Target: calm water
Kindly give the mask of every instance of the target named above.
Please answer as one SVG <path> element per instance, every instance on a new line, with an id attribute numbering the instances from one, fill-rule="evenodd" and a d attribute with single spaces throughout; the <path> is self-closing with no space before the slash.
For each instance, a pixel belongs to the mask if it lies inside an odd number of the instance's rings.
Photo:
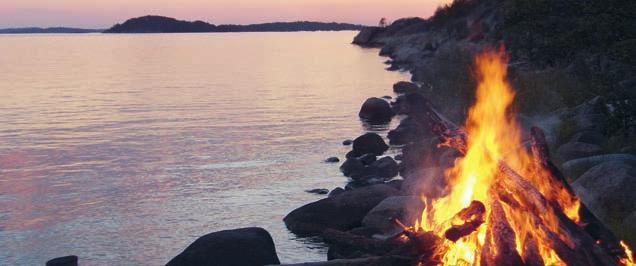
<path id="1" fill-rule="evenodd" d="M 355 32 L 333 33 L 275 33 L 132 35 L 0 35 L 0 265 L 41 265 L 49 258 L 76 253 L 83 265 L 162 265 L 198 237 L 212 231 L 250 226 L 262 226 L 272 233 L 281 259 L 285 263 L 326 259 L 324 246 L 309 239 L 298 239 L 285 229 L 282 219 L 291 209 L 323 197 L 306 193 L 305 189 L 342 186 L 346 180 L 338 171 L 338 166 L 320 162 L 330 155 L 342 156 L 347 150 L 340 144 L 343 139 L 355 137 L 365 130 L 357 119 L 358 108 L 366 97 L 387 95 L 393 82 L 406 78 L 403 74 L 387 72 L 376 50 L 362 49 L 349 44 Z"/>

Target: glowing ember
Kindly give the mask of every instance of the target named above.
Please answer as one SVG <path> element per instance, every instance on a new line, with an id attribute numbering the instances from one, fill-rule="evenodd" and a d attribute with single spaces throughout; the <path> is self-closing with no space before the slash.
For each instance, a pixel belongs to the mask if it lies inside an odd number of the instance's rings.
<path id="1" fill-rule="evenodd" d="M 507 80 L 507 58 L 503 49 L 485 51 L 476 57 L 478 83 L 475 103 L 469 111 L 465 126 L 465 145 L 464 156 L 456 161 L 454 166 L 445 172 L 449 190 L 443 198 L 425 199 L 428 203 L 419 220 L 415 221 L 415 230 L 435 232 L 444 242 L 437 249 L 443 265 L 462 265 L 497 264 L 496 257 L 505 256 L 511 262 L 534 259 L 544 265 L 565 265 L 554 248 L 565 247 L 572 249 L 574 245 L 567 234 L 560 226 L 559 217 L 566 216 L 575 223 L 579 223 L 578 211 L 581 203 L 561 182 L 555 181 L 542 158 L 534 153 L 542 152 L 533 150 L 534 157 L 522 144 L 521 131 L 510 109 L 515 94 Z M 511 182 L 509 176 L 520 177 L 516 184 L 522 187 L 527 183 L 537 191 L 533 197 L 522 198 L 517 191 L 508 191 L 506 185 Z M 631 251 L 624 245 L 628 257 L 621 264 L 633 265 Z M 554 242 L 563 243 L 559 247 Z"/>

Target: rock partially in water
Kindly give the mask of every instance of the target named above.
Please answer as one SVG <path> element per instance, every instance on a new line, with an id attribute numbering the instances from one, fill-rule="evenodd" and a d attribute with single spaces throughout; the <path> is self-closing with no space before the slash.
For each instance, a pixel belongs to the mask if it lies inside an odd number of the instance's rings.
<path id="1" fill-rule="evenodd" d="M 369 153 L 377 155 L 382 155 L 389 147 L 382 138 L 378 134 L 374 133 L 367 133 L 360 136 L 353 141 L 353 154 L 357 157 Z"/>
<path id="2" fill-rule="evenodd" d="M 324 188 L 318 188 L 316 189 L 306 190 L 305 192 L 309 193 L 322 195 L 330 193 L 329 192 L 329 190 Z"/>
<path id="3" fill-rule="evenodd" d="M 78 257 L 74 255 L 70 255 L 68 256 L 60 257 L 52 259 L 46 262 L 46 266 L 77 266 L 78 264 Z"/>
<path id="4" fill-rule="evenodd" d="M 368 166 L 367 173 L 375 175 L 385 179 L 389 179 L 398 175 L 399 168 L 397 162 L 390 157 L 386 156 L 372 163 Z"/>
<path id="5" fill-rule="evenodd" d="M 387 95 L 380 97 L 387 100 L 390 100 L 394 97 Z"/>
<path id="6" fill-rule="evenodd" d="M 324 160 L 326 161 L 323 162 L 330 163 L 335 163 L 340 161 L 338 157 L 330 157 Z"/>
<path id="7" fill-rule="evenodd" d="M 340 170 L 343 174 L 345 176 L 350 177 L 355 176 L 359 176 L 363 174 L 365 169 L 365 166 L 360 159 L 356 158 L 349 158 L 340 166 Z"/>
<path id="8" fill-rule="evenodd" d="M 385 123 L 390 121 L 394 115 L 390 105 L 386 100 L 379 98 L 373 97 L 367 99 L 363 104 L 359 112 L 359 117 L 364 120 L 371 123 Z"/>
<path id="9" fill-rule="evenodd" d="M 406 94 L 407 93 L 413 93 L 418 91 L 420 87 L 416 84 L 411 82 L 405 81 L 401 81 L 396 83 L 393 85 L 393 91 L 396 93 Z"/>
<path id="10" fill-rule="evenodd" d="M 342 193 L 346 190 L 340 187 L 337 187 L 333 189 L 328 195 L 328 197 L 332 197 Z"/>
<path id="11" fill-rule="evenodd" d="M 369 153 L 367 153 L 357 158 L 365 165 L 368 165 L 376 161 L 377 159 L 376 155 Z"/>
<path id="12" fill-rule="evenodd" d="M 347 139 L 348 140 L 345 140 L 341 143 L 345 146 L 347 146 L 353 144 L 353 140 Z"/>
<path id="13" fill-rule="evenodd" d="M 396 195 L 400 192 L 389 185 L 379 184 L 346 191 L 341 193 L 303 206 L 292 211 L 283 219 L 288 229 L 294 233 L 300 235 L 317 235 L 328 228 L 344 231 L 359 227 L 363 218 L 370 210 L 387 197 Z"/>
<path id="14" fill-rule="evenodd" d="M 191 244 L 181 253 L 168 262 L 167 266 L 188 265 L 247 266 L 259 265 L 280 264 L 272 238 L 268 232 L 262 228 L 253 227 L 215 232 L 206 235 L 199 238 Z"/>
<path id="15" fill-rule="evenodd" d="M 617 224 L 636 210 L 636 179 L 636 169 L 635 164 L 622 161 L 608 161 L 593 167 L 582 175 L 573 183 L 572 187 L 591 211 L 602 220 L 605 224 Z"/>

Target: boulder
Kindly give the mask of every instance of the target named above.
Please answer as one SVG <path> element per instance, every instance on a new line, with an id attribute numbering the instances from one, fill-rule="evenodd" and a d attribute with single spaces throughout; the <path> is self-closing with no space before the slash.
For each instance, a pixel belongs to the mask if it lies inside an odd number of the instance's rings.
<path id="1" fill-rule="evenodd" d="M 394 129 L 388 132 L 387 137 L 391 145 L 402 145 L 419 140 L 419 139 L 424 138 L 431 137 L 430 130 L 425 129 L 421 127 L 411 118 L 407 117 L 401 121 L 399 125 Z"/>
<path id="2" fill-rule="evenodd" d="M 294 264 L 286 264 L 283 266 L 407 266 L 414 265 L 413 259 L 407 257 L 399 256 L 378 256 L 376 257 L 369 257 L 349 259 L 336 259 L 327 261 L 317 262 L 310 262 Z"/>
<path id="3" fill-rule="evenodd" d="M 420 218 L 425 205 L 419 196 L 393 196 L 385 199 L 371 210 L 364 218 L 361 223 L 365 227 L 372 228 L 384 234 L 382 235 L 393 235 L 401 231 L 401 228 L 391 221 L 392 218 L 398 218 L 403 223 L 407 225 L 412 225 L 415 220 Z"/>
<path id="4" fill-rule="evenodd" d="M 382 178 L 389 179 L 394 177 L 398 175 L 399 168 L 397 162 L 392 158 L 387 156 L 375 161 L 369 165 L 366 172 L 370 175 L 374 175 L 378 176 Z"/>
<path id="5" fill-rule="evenodd" d="M 409 93 L 413 93 L 418 91 L 420 87 L 416 84 L 411 82 L 405 81 L 401 81 L 396 83 L 393 86 L 393 91 L 396 93 L 404 93 L 402 94 Z"/>
<path id="6" fill-rule="evenodd" d="M 435 198 L 443 195 L 446 182 L 444 175 L 444 171 L 438 167 L 433 167 L 429 168 L 420 168 L 416 171 L 408 172 L 412 175 L 405 178 L 401 188 L 401 193 L 404 195 L 419 196 L 424 195 L 430 198 Z"/>
<path id="7" fill-rule="evenodd" d="M 317 235 L 328 228 L 344 231 L 359 227 L 364 217 L 370 210 L 387 197 L 396 195 L 400 192 L 389 185 L 379 184 L 346 191 L 341 193 L 303 206 L 292 211 L 283 219 L 288 229 L 294 233 L 300 235 Z"/>
<path id="8" fill-rule="evenodd" d="M 337 187 L 333 189 L 328 195 L 328 197 L 332 197 L 342 193 L 345 191 L 344 189 L 340 187 Z"/>
<path id="9" fill-rule="evenodd" d="M 601 146 L 595 144 L 591 144 L 582 142 L 569 142 L 557 148 L 557 154 L 559 158 L 563 161 L 568 161 L 574 159 L 592 156 L 595 155 L 600 154 L 602 150 Z"/>
<path id="10" fill-rule="evenodd" d="M 329 190 L 328 189 L 320 188 L 321 189 L 316 189 L 306 190 L 305 192 L 309 193 L 322 195 L 323 194 L 328 194 L 329 192 Z"/>
<path id="11" fill-rule="evenodd" d="M 382 155 L 389 147 L 382 138 L 378 134 L 374 133 L 367 133 L 360 136 L 353 141 L 353 151 L 354 155 L 359 156 L 369 153 L 377 155 Z"/>
<path id="12" fill-rule="evenodd" d="M 364 172 L 365 170 L 365 166 L 360 159 L 356 158 L 348 158 L 340 167 L 340 171 L 342 172 L 344 176 L 350 177 L 355 176 L 361 176 Z"/>
<path id="13" fill-rule="evenodd" d="M 576 193 L 593 213 L 606 224 L 615 224 L 620 222 L 626 217 L 636 210 L 636 176 L 636 168 L 633 163 L 621 161 L 608 161 L 593 167 L 582 175 L 573 183 L 572 187 Z"/>
<path id="14" fill-rule="evenodd" d="M 377 159 L 377 158 L 374 154 L 368 153 L 357 158 L 365 165 L 368 165 L 376 161 Z"/>
<path id="15" fill-rule="evenodd" d="M 260 265 L 280 264 L 272 238 L 268 232 L 262 228 L 252 227 L 210 233 L 197 239 L 178 255 L 168 262 L 167 266 L 188 265 L 210 265 L 221 266 L 225 265 L 238 266 L 243 265 L 247 266 Z"/>
<path id="16" fill-rule="evenodd" d="M 384 99 L 373 97 L 367 99 L 363 104 L 359 112 L 359 117 L 364 120 L 371 123 L 385 123 L 390 121 L 394 114 L 389 103 Z"/>
<path id="17" fill-rule="evenodd" d="M 604 142 L 605 142 L 605 137 L 600 132 L 591 130 L 587 130 L 585 131 L 579 132 L 574 135 L 570 141 L 571 142 L 578 142 L 591 144 L 600 145 Z"/>
<path id="18" fill-rule="evenodd" d="M 622 161 L 630 163 L 636 163 L 636 156 L 631 154 L 602 154 L 583 158 L 575 159 L 566 162 L 561 165 L 561 167 L 565 176 L 571 178 L 575 179 L 579 176 L 584 173 L 591 168 L 599 164 L 610 161 Z"/>
<path id="19" fill-rule="evenodd" d="M 55 258 L 50 260 L 46 262 L 45 266 L 77 266 L 78 264 L 78 257 L 74 255 L 69 255 L 71 256 L 67 256 Z"/>
<path id="20" fill-rule="evenodd" d="M 326 159 L 325 158 L 325 162 L 330 163 L 335 163 L 340 161 L 338 157 L 330 157 Z"/>

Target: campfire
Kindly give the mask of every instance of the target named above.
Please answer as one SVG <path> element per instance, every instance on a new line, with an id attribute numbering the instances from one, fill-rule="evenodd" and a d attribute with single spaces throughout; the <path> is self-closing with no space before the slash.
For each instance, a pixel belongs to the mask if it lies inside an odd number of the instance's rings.
<path id="1" fill-rule="evenodd" d="M 415 119 L 420 123 L 425 123 L 440 139 L 444 145 L 455 149 L 463 155 L 456 160 L 454 166 L 445 171 L 447 186 L 443 196 L 421 195 L 426 206 L 417 221 L 393 221 L 404 230 L 393 239 L 415 246 L 419 265 L 634 265 L 633 256 L 627 246 L 616 238 L 577 198 L 560 172 L 551 162 L 544 134 L 538 127 L 532 128 L 528 141 L 522 137 L 522 131 L 510 110 L 515 94 L 507 79 L 507 58 L 503 49 L 486 51 L 478 55 L 475 60 L 478 80 L 475 103 L 469 111 L 465 125 L 461 127 L 455 125 L 429 105 L 419 106 L 421 112 Z"/>

